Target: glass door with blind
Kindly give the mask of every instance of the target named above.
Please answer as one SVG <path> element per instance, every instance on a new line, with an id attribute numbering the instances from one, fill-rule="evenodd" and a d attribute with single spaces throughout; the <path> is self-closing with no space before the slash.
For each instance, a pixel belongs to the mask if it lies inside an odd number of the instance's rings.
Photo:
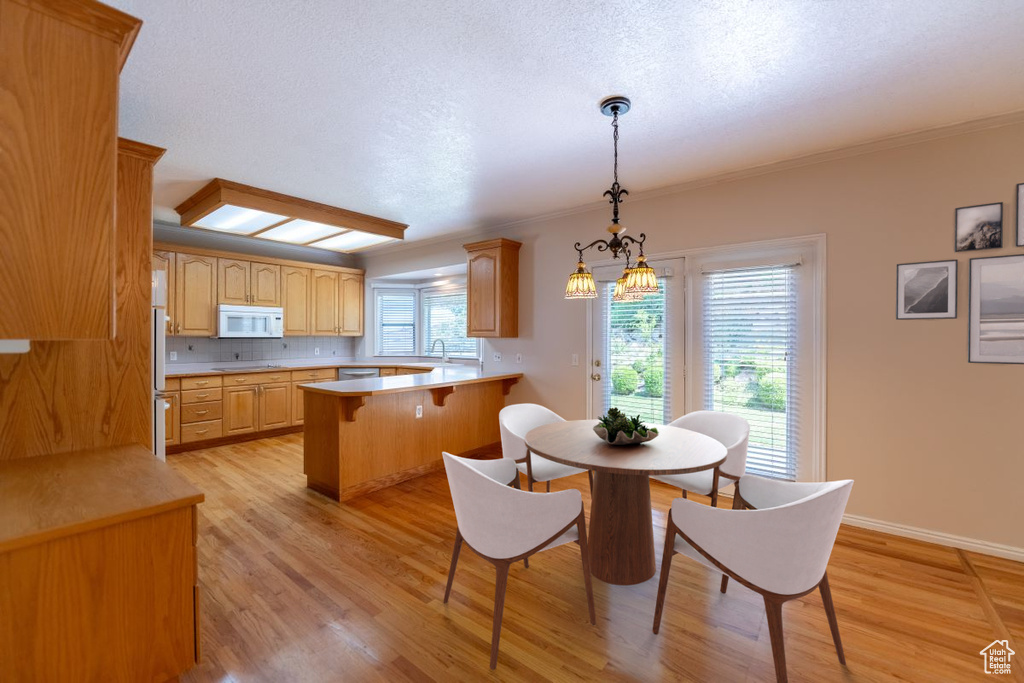
<path id="1" fill-rule="evenodd" d="M 683 307 L 682 284 L 682 260 L 651 262 L 658 275 L 660 291 L 637 301 L 617 302 L 611 300 L 616 278 L 621 274 L 621 268 L 594 268 L 599 297 L 593 301 L 593 343 L 591 377 L 591 412 L 594 417 L 602 415 L 612 406 L 629 416 L 639 415 L 646 423 L 666 424 L 682 413 L 683 361 Z"/>

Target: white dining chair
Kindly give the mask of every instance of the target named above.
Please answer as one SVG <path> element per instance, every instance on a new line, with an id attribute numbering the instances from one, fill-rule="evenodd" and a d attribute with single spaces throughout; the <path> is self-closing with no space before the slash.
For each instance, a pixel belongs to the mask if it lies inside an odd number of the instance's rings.
<path id="1" fill-rule="evenodd" d="M 839 661 L 846 665 L 826 570 L 834 543 L 853 484 L 852 480 L 816 483 L 794 483 L 748 475 L 741 478 L 737 485 L 743 509 L 717 509 L 680 498 L 673 501 L 667 524 L 665 546 L 653 627 L 654 634 L 659 632 L 672 557 L 677 552 L 724 574 L 721 589 L 724 594 L 730 577 L 764 597 L 777 681 L 787 681 L 782 619 L 782 604 L 816 590 L 820 591 Z"/>
<path id="2" fill-rule="evenodd" d="M 711 506 L 717 506 L 719 489 L 739 479 L 745 473 L 750 426 L 744 418 L 728 413 L 713 411 L 696 411 L 678 418 L 669 425 L 697 432 L 714 438 L 727 448 L 726 461 L 718 468 L 687 474 L 655 475 L 651 478 L 681 489 L 685 499 L 688 492 L 711 496 Z"/>
<path id="3" fill-rule="evenodd" d="M 548 492 L 552 480 L 577 474 L 587 471 L 592 489 L 592 475 L 589 471 L 555 462 L 530 452 L 525 443 L 525 436 L 531 430 L 544 425 L 566 421 L 562 417 L 541 405 L 525 403 L 505 406 L 498 415 L 503 457 L 514 461 L 518 470 L 527 476 L 527 490 L 533 491 L 533 482 L 545 482 Z"/>
<path id="4" fill-rule="evenodd" d="M 585 524 L 581 493 L 574 489 L 542 494 L 516 490 L 501 483 L 516 475 L 516 464 L 510 459 L 473 461 L 443 452 L 443 458 L 457 520 L 457 531 L 444 599 L 448 603 L 462 543 L 468 545 L 473 551 L 496 567 L 496 579 L 490 669 L 496 668 L 505 595 L 510 565 L 535 553 L 573 542 L 579 545 L 591 624 L 596 624 Z"/>

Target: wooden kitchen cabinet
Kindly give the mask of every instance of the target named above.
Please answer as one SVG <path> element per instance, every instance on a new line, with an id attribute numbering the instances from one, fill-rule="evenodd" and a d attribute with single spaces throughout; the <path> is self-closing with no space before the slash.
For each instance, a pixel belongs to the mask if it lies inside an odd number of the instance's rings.
<path id="1" fill-rule="evenodd" d="M 339 273 L 335 271 L 329 271 L 313 269 L 311 289 L 312 293 L 311 324 L 311 335 L 336 335 L 339 331 L 338 315 L 339 311 Z"/>
<path id="2" fill-rule="evenodd" d="M 260 384 L 258 393 L 259 411 L 259 430 L 262 431 L 290 426 L 291 405 L 292 401 L 290 384 L 286 383 L 278 384 Z"/>
<path id="3" fill-rule="evenodd" d="M 219 304 L 242 305 L 250 305 L 250 262 L 242 260 L 218 258 L 217 263 L 217 300 Z"/>
<path id="4" fill-rule="evenodd" d="M 304 423 L 304 404 L 303 391 L 299 388 L 303 382 L 295 382 L 291 384 L 292 394 L 292 425 L 299 425 Z"/>
<path id="5" fill-rule="evenodd" d="M 0 461 L 0 579 L 3 607 L 0 611 L 0 654 L 3 681 L 101 681 L 112 683 L 175 680 L 198 661 L 200 637 L 197 562 L 197 505 L 203 501 L 203 494 L 142 446 L 134 445 Z"/>
<path id="6" fill-rule="evenodd" d="M 175 253 L 167 251 L 154 251 L 152 258 L 152 270 L 165 273 L 167 298 L 165 307 L 166 323 L 166 334 L 174 335 L 175 313 L 175 277 L 176 273 L 175 266 Z"/>
<path id="7" fill-rule="evenodd" d="M 115 221 L 118 153 L 117 129 L 119 73 L 142 22 L 98 2 L 25 2 L 21 0 L 0 0 L 0 220 L 0 339 L 62 340 L 113 339 L 115 331 L 116 271 Z"/>
<path id="8" fill-rule="evenodd" d="M 521 243 L 506 239 L 501 238 L 463 245 L 467 253 L 467 337 L 518 337 L 518 265 Z"/>
<path id="9" fill-rule="evenodd" d="M 283 330 L 285 336 L 310 336 L 311 276 L 311 270 L 307 268 L 288 266 L 282 266 L 281 273 L 282 304 L 284 311 Z"/>
<path id="10" fill-rule="evenodd" d="M 223 436 L 243 434 L 257 431 L 259 426 L 259 407 L 257 393 L 258 385 L 253 386 L 235 386 L 225 387 L 223 393 Z"/>
<path id="11" fill-rule="evenodd" d="M 281 267 L 277 265 L 238 259 L 218 258 L 218 304 L 269 306 L 277 307 L 281 305 Z"/>
<path id="12" fill-rule="evenodd" d="M 210 337 L 216 335 L 216 313 L 218 264 L 215 257 L 184 253 L 178 253 L 176 257 L 175 296 L 175 305 L 176 317 L 174 334 L 182 336 L 203 336 Z"/>
<path id="13" fill-rule="evenodd" d="M 176 445 L 180 443 L 181 405 L 181 394 L 178 392 L 164 392 L 164 398 L 170 407 L 165 412 L 165 446 L 171 446 Z"/>
<path id="14" fill-rule="evenodd" d="M 350 273 L 342 273 L 339 282 L 339 313 L 338 317 L 340 328 L 339 333 L 343 336 L 363 336 L 363 328 L 364 279 L 362 275 Z"/>
<path id="15" fill-rule="evenodd" d="M 281 266 L 277 265 L 257 262 L 252 262 L 250 268 L 250 284 L 251 298 L 250 303 L 257 306 L 278 307 L 282 305 L 281 284 Z"/>

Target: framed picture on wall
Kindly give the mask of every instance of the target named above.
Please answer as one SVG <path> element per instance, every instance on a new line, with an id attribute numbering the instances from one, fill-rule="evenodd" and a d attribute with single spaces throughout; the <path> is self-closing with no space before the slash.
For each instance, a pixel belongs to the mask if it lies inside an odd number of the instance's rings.
<path id="1" fill-rule="evenodd" d="M 1024 363 L 1024 255 L 970 259 L 969 361 L 973 362 L 990 363 Z"/>
<path id="2" fill-rule="evenodd" d="M 1002 223 L 1003 203 L 997 203 L 957 208 L 955 212 L 955 251 L 977 250 L 1002 247 Z"/>
<path id="3" fill-rule="evenodd" d="M 1024 183 L 1017 185 L 1017 204 L 1016 217 L 1017 221 L 1016 238 L 1016 242 L 1017 246 L 1024 246 Z"/>
<path id="4" fill-rule="evenodd" d="M 956 318 L 957 270 L 957 260 L 901 264 L 897 265 L 897 319 L 921 319 Z"/>

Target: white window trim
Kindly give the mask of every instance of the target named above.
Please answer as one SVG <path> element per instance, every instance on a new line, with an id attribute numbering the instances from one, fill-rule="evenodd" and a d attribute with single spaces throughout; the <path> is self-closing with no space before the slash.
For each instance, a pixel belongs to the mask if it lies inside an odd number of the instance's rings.
<path id="1" fill-rule="evenodd" d="M 694 379 L 703 369 L 690 367 L 691 359 L 700 357 L 695 351 L 701 340 L 697 337 L 695 319 L 701 312 L 701 302 L 695 299 L 694 278 L 701 277 L 701 264 L 720 263 L 740 264 L 754 262 L 769 263 L 773 254 L 778 254 L 781 264 L 794 249 L 808 249 L 814 254 L 814 261 L 809 295 L 812 320 L 812 342 L 808 350 L 811 378 L 808 382 L 808 404 L 810 433 L 806 435 L 808 459 L 801 480 L 825 481 L 827 474 L 826 431 L 827 399 L 827 361 L 826 271 L 827 261 L 825 233 L 753 242 L 740 244 L 651 253 L 648 260 L 683 258 L 685 266 L 683 298 L 685 302 L 684 362 L 684 409 L 679 415 L 689 410 L 689 406 L 702 405 L 701 385 Z M 593 321 L 595 314 L 593 301 L 588 301 L 586 317 L 587 368 L 593 368 Z M 593 412 L 589 373 L 581 373 L 588 416 Z M 609 259 L 592 265 L 594 269 L 610 266 L 622 269 L 618 262 Z"/>
<path id="2" fill-rule="evenodd" d="M 413 286 L 372 286 L 373 296 L 373 330 L 374 334 L 373 345 L 373 357 L 386 358 L 398 358 L 416 355 L 416 350 L 420 348 L 420 298 L 419 293 Z M 407 293 L 411 291 L 413 297 L 413 321 L 414 345 L 412 354 L 382 354 L 379 347 L 380 341 L 378 333 L 379 327 L 378 295 L 390 293 Z"/>
<path id="3" fill-rule="evenodd" d="M 418 284 L 375 282 L 370 284 L 372 311 L 372 322 L 373 338 L 365 340 L 373 350 L 372 358 L 395 358 L 410 357 L 441 358 L 440 352 L 432 354 L 425 348 L 425 335 L 423 331 L 423 293 L 457 290 L 466 290 L 467 285 L 465 281 L 455 281 L 451 285 L 437 286 L 429 284 Z M 400 292 L 405 293 L 411 291 L 413 295 L 414 303 L 413 325 L 414 333 L 414 348 L 412 354 L 391 355 L 379 353 L 377 293 Z M 454 356 L 455 360 L 478 361 L 482 356 L 481 339 L 476 338 L 476 356 Z"/>
<path id="4" fill-rule="evenodd" d="M 417 309 L 417 322 L 416 326 L 418 349 L 423 357 L 434 358 L 442 358 L 441 352 L 432 353 L 426 347 L 426 336 L 422 328 L 424 298 L 422 294 L 441 293 L 446 293 L 454 291 L 466 292 L 468 300 L 468 292 L 467 283 L 463 281 L 441 286 L 423 285 L 418 288 L 420 294 Z M 476 352 L 474 356 L 448 356 L 458 360 L 479 360 L 481 356 L 480 338 L 475 338 Z"/>

